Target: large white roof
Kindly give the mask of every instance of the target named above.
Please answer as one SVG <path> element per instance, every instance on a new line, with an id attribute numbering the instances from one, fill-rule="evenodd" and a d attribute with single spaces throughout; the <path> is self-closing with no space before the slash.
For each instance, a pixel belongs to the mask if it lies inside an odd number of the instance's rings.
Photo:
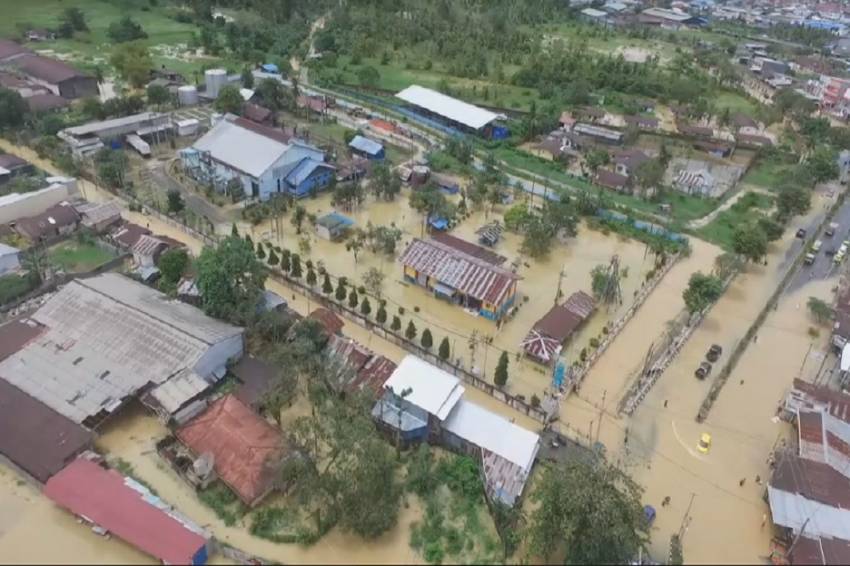
<path id="1" fill-rule="evenodd" d="M 281 158 L 290 146 L 286 144 L 242 127 L 227 119 L 220 122 L 194 144 L 193 148 L 199 151 L 208 151 L 215 160 L 257 178 L 261 176 Z"/>
<path id="2" fill-rule="evenodd" d="M 479 129 L 500 117 L 500 115 L 433 90 L 416 85 L 412 85 L 398 93 L 397 97 L 407 102 L 474 129 Z"/>
<path id="3" fill-rule="evenodd" d="M 445 429 L 477 446 L 494 453 L 518 466 L 526 472 L 530 470 L 539 447 L 539 435 L 517 425 L 498 415 L 472 402 L 461 399 L 457 404 L 443 425 Z"/>
<path id="4" fill-rule="evenodd" d="M 818 536 L 850 540 L 850 511 L 811 500 L 798 493 L 792 493 L 768 486 L 768 496 L 773 523 L 790 529 L 795 533 L 799 533 L 804 529 L 807 536 L 814 537 Z"/>
<path id="5" fill-rule="evenodd" d="M 242 329 L 211 319 L 194 307 L 168 299 L 165 295 L 123 276 L 109 273 L 93 278 L 73 281 L 65 286 L 32 315 L 32 319 L 46 327 L 43 333 L 0 363 L 0 377 L 77 423 L 102 411 L 111 412 L 124 400 L 149 384 L 157 385 L 182 372 L 193 369 L 213 344 L 242 333 Z"/>
<path id="6" fill-rule="evenodd" d="M 396 395 L 400 395 L 405 389 L 410 389 L 410 394 L 404 400 L 436 416 L 441 420 L 445 420 L 454 406 L 458 403 L 465 390 L 458 378 L 439 368 L 413 355 L 409 355 L 404 358 L 384 385 L 384 389 L 392 389 Z"/>

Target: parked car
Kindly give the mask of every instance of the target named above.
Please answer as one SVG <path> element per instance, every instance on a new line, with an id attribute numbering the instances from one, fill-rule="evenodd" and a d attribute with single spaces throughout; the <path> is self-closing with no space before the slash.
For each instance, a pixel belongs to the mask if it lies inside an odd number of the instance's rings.
<path id="1" fill-rule="evenodd" d="M 816 258 L 815 254 L 810 252 L 805 255 L 804 260 L 804 264 L 807 265 L 812 265 L 814 262 Z"/>
<path id="2" fill-rule="evenodd" d="M 837 223 L 833 222 L 828 225 L 828 226 L 825 231 L 825 235 L 829 237 L 835 236 L 834 235 L 839 226 Z"/>
<path id="3" fill-rule="evenodd" d="M 838 250 L 835 248 L 829 248 L 825 250 L 825 255 L 826 255 L 830 257 L 835 256 Z"/>
<path id="4" fill-rule="evenodd" d="M 710 450 L 712 442 L 712 436 L 708 433 L 702 433 L 699 440 L 697 447 L 698 451 L 706 455 Z"/>
<path id="5" fill-rule="evenodd" d="M 822 241 L 818 239 L 813 243 L 811 247 L 811 251 L 815 254 L 819 253 L 820 250 L 822 246 Z"/>
<path id="6" fill-rule="evenodd" d="M 836 265 L 841 263 L 845 257 L 846 253 L 839 250 L 839 252 L 834 256 L 833 261 Z"/>
<path id="7" fill-rule="evenodd" d="M 695 372 L 695 376 L 699 379 L 703 379 L 709 375 L 712 368 L 712 364 L 708 362 L 701 362 L 700 366 L 699 366 Z"/>
<path id="8" fill-rule="evenodd" d="M 806 229 L 802 228 L 799 228 L 796 233 L 796 237 L 800 239 L 804 239 L 805 238 L 807 233 Z"/>
<path id="9" fill-rule="evenodd" d="M 706 358 L 709 362 L 714 363 L 718 360 L 721 355 L 723 350 L 721 346 L 717 344 L 713 344 L 708 351 L 706 355 Z"/>

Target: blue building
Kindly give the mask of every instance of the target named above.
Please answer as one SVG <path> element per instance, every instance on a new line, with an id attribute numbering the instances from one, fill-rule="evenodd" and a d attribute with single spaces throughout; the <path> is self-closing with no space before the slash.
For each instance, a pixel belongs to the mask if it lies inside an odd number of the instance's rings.
<path id="1" fill-rule="evenodd" d="M 297 199 L 322 190 L 330 183 L 335 174 L 335 168 L 326 162 L 324 152 L 302 140 L 289 136 L 283 131 L 265 126 L 232 115 L 228 115 L 192 146 L 180 152 L 185 171 L 191 176 L 205 185 L 211 185 L 221 192 L 226 192 L 233 179 L 239 180 L 247 198 L 266 200 L 277 194 L 286 194 Z"/>
<path id="2" fill-rule="evenodd" d="M 381 160 L 385 158 L 385 150 L 382 144 L 360 135 L 358 135 L 353 138 L 349 144 L 349 147 L 353 153 L 371 160 Z"/>

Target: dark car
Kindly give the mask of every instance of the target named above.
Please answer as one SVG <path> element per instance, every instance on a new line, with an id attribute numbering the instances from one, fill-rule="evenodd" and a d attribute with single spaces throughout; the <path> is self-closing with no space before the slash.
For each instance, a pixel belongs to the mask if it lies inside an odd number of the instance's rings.
<path id="1" fill-rule="evenodd" d="M 710 362 L 713 363 L 717 361 L 722 353 L 722 347 L 719 345 L 713 344 L 708 351 L 706 355 L 706 359 Z"/>
<path id="2" fill-rule="evenodd" d="M 712 366 L 709 362 L 702 362 L 695 372 L 695 376 L 699 379 L 705 379 L 709 374 L 711 372 Z"/>
<path id="3" fill-rule="evenodd" d="M 837 249 L 835 248 L 829 248 L 825 250 L 825 255 L 830 256 L 830 257 L 835 255 L 837 253 Z"/>
<path id="4" fill-rule="evenodd" d="M 796 237 L 800 239 L 801 239 L 805 238 L 807 233 L 806 229 L 802 228 L 800 228 L 796 233 Z"/>

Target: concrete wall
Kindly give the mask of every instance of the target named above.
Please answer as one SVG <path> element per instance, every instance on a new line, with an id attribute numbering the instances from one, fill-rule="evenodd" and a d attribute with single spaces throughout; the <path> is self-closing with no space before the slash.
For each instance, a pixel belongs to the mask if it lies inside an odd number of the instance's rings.
<path id="1" fill-rule="evenodd" d="M 8 223 L 20 218 L 33 216 L 41 213 L 51 206 L 55 205 L 69 198 L 71 194 L 67 186 L 60 184 L 55 184 L 47 188 L 29 193 L 22 194 L 21 198 L 4 204 L 4 200 L 0 198 L 0 223 Z"/>

